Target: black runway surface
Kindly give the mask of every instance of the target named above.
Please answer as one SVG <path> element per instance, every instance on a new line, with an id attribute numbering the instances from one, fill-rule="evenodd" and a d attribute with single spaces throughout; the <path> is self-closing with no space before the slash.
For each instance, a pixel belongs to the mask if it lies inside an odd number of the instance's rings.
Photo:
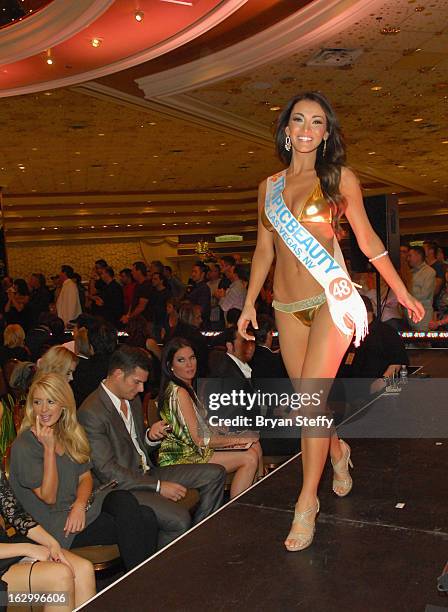
<path id="1" fill-rule="evenodd" d="M 284 550 L 283 541 L 289 530 L 300 480 L 300 459 L 294 459 L 176 543 L 104 593 L 86 607 L 89 612 L 117 610 L 142 610 L 191 611 L 201 609 L 228 610 L 307 610 L 328 611 L 345 609 L 357 611 L 424 611 L 428 603 L 448 610 L 448 599 L 436 591 L 436 580 L 448 558 L 448 480 L 447 476 L 448 442 L 436 445 L 437 440 L 354 440 L 352 445 L 354 488 L 348 497 L 339 499 L 331 491 L 331 468 L 327 466 L 319 491 L 321 506 L 314 543 L 306 551 L 291 553 Z M 406 504 L 401 510 L 395 507 L 397 503 Z"/>
<path id="2" fill-rule="evenodd" d="M 448 598 L 437 591 L 436 582 L 448 558 L 448 439 L 393 439 L 351 439 L 354 487 L 349 496 L 340 499 L 331 492 L 332 471 L 328 461 L 319 489 L 321 508 L 313 545 L 305 551 L 292 553 L 285 550 L 283 544 L 293 517 L 293 509 L 301 482 L 301 460 L 297 456 L 194 530 L 100 595 L 83 609 L 92 612 L 108 612 L 112 610 L 177 611 L 193 612 L 201 609 L 243 611 L 287 611 L 291 610 L 327 612 L 346 610 L 357 612 L 432 612 L 448 610 Z M 438 355 L 437 364 L 444 366 L 448 357 L 448 353 Z M 425 363 L 416 352 L 412 363 Z M 431 351 L 426 357 L 434 360 L 435 354 Z"/>

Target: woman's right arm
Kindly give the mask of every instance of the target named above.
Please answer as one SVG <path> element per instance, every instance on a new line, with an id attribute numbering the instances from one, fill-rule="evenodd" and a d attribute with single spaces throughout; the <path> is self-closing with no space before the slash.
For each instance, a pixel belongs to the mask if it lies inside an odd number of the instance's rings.
<path id="1" fill-rule="evenodd" d="M 264 208 L 267 182 L 266 180 L 260 184 L 258 192 L 258 224 L 257 243 L 252 260 L 250 277 L 245 304 L 238 322 L 238 330 L 243 337 L 248 340 L 255 340 L 245 332 L 247 326 L 251 322 L 254 328 L 258 328 L 256 319 L 255 302 L 266 278 L 268 274 L 274 258 L 274 240 L 273 233 L 267 230 L 261 222 L 261 214 Z"/>
<path id="2" fill-rule="evenodd" d="M 40 486 L 33 489 L 33 492 L 45 503 L 51 505 L 56 502 L 58 487 L 58 475 L 56 461 L 55 439 L 53 430 L 49 427 L 41 426 L 39 422 L 39 417 L 36 420 L 36 436 L 43 447 L 43 469 L 42 482 Z"/>

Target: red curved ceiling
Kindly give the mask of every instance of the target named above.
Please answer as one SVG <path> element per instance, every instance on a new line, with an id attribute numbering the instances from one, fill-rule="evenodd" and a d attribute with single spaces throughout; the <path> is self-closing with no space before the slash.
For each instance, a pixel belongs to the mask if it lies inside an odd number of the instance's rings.
<path id="1" fill-rule="evenodd" d="M 217 8 L 227 4 L 237 6 L 239 2 L 218 0 L 192 0 L 192 6 L 177 4 L 161 0 L 117 0 L 96 21 L 71 38 L 54 47 L 50 52 L 54 61 L 53 65 L 47 65 L 45 51 L 34 56 L 12 63 L 2 65 L 0 56 L 0 95 L 10 95 L 21 91 L 8 91 L 25 86 L 30 86 L 56 81 L 55 84 L 48 83 L 49 87 L 66 85 L 61 80 L 107 67 L 111 68 L 102 74 L 113 72 L 123 67 L 113 65 L 124 58 L 135 58 L 135 64 L 139 63 L 138 56 L 162 43 L 175 38 L 193 26 L 199 30 L 195 37 L 208 29 L 206 25 L 201 29 L 206 17 L 211 15 Z M 137 8 L 144 12 L 143 22 L 136 22 L 134 15 Z M 101 45 L 95 49 L 91 43 L 92 38 L 101 38 Z"/>

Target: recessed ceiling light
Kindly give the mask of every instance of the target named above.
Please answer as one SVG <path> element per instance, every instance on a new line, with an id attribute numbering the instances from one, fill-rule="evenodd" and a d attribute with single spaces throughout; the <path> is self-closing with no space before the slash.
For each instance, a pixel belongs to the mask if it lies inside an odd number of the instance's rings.
<path id="1" fill-rule="evenodd" d="M 46 228 L 45 227 L 41 227 L 41 230 L 45 230 Z"/>
<path id="2" fill-rule="evenodd" d="M 96 38 L 96 37 L 90 40 L 92 47 L 97 48 L 102 44 L 102 39 L 100 38 Z"/>
<path id="3" fill-rule="evenodd" d="M 397 165 L 398 168 L 404 168 L 407 166 L 403 165 Z"/>
<path id="4" fill-rule="evenodd" d="M 374 151 L 372 151 L 367 153 L 370 155 L 374 155 L 377 153 Z"/>
<path id="5" fill-rule="evenodd" d="M 282 108 L 279 106 L 272 106 L 271 108 L 270 106 L 270 111 L 278 111 Z"/>
<path id="6" fill-rule="evenodd" d="M 81 172 L 81 170 L 79 169 L 75 169 L 75 172 Z"/>
<path id="7" fill-rule="evenodd" d="M 103 136 L 106 134 L 102 133 L 98 133 L 98 136 Z"/>
<path id="8" fill-rule="evenodd" d="M 53 65 L 53 63 L 54 63 L 52 58 L 51 57 L 47 57 L 46 62 L 49 65 Z"/>
<path id="9" fill-rule="evenodd" d="M 167 223 L 162 223 L 162 226 L 165 226 L 166 224 Z"/>
<path id="10" fill-rule="evenodd" d="M 153 155 L 153 158 L 157 158 L 160 156 L 156 155 Z"/>
<path id="11" fill-rule="evenodd" d="M 250 154 L 254 154 L 254 151 L 250 150 L 247 152 Z"/>
<path id="12" fill-rule="evenodd" d="M 134 14 L 134 17 L 137 22 L 142 22 L 144 18 L 144 11 L 140 10 L 136 10 Z"/>
<path id="13" fill-rule="evenodd" d="M 222 142 L 221 141 L 220 146 L 225 146 L 228 144 L 226 142 Z"/>
<path id="14" fill-rule="evenodd" d="M 153 126 L 158 124 L 155 122 L 149 122 L 149 125 Z"/>
<path id="15" fill-rule="evenodd" d="M 412 120 L 415 122 L 419 122 L 423 121 L 423 118 L 419 117 L 415 118 Z"/>
<path id="16" fill-rule="evenodd" d="M 380 91 L 382 88 L 382 86 L 377 85 L 372 87 L 371 86 L 371 91 Z"/>
<path id="17" fill-rule="evenodd" d="M 444 140 L 443 139 L 442 144 L 448 144 L 448 140 Z"/>
<path id="18" fill-rule="evenodd" d="M 89 227 L 92 229 L 93 229 L 96 227 L 93 225 Z"/>
<path id="19" fill-rule="evenodd" d="M 53 95 L 52 94 L 52 92 L 44 92 L 44 95 L 49 96 Z"/>

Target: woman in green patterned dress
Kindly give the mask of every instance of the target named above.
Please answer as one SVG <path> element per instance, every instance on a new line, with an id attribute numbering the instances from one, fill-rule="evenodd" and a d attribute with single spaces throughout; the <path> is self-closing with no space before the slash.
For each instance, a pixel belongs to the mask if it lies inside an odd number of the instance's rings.
<path id="1" fill-rule="evenodd" d="M 250 432 L 244 435 L 228 434 L 224 435 L 210 431 L 205 419 L 205 409 L 201 405 L 193 388 L 193 383 L 197 368 L 195 353 L 190 343 L 183 338 L 173 338 L 166 344 L 162 357 L 162 380 L 159 401 L 160 417 L 167 423 L 166 436 L 163 440 L 159 452 L 159 465 L 164 466 L 181 464 L 214 463 L 224 466 L 228 473 L 234 473 L 230 491 L 231 498 L 241 493 L 253 483 L 257 475 L 262 475 L 263 464 L 261 447 L 255 434 Z M 250 445 L 246 450 L 238 450 Z M 236 450 L 223 450 L 230 447 Z"/>

